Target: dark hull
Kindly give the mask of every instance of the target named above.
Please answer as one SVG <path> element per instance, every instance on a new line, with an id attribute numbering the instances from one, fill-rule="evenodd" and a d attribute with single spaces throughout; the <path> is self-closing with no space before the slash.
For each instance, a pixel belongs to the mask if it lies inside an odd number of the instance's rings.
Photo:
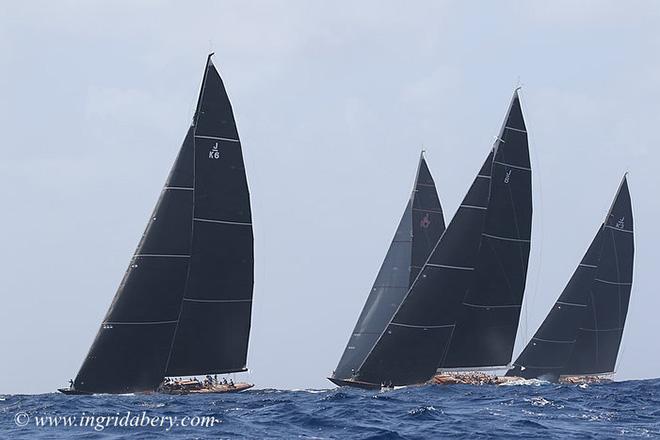
<path id="1" fill-rule="evenodd" d="M 94 393 L 89 392 L 79 391 L 74 389 L 68 388 L 59 388 L 58 391 L 66 395 L 91 395 Z"/>
<path id="2" fill-rule="evenodd" d="M 351 380 L 347 380 L 335 378 L 328 378 L 331 382 L 340 387 L 346 386 L 363 389 L 374 390 L 378 390 L 382 388 L 380 384 L 376 384 L 365 382 Z"/>

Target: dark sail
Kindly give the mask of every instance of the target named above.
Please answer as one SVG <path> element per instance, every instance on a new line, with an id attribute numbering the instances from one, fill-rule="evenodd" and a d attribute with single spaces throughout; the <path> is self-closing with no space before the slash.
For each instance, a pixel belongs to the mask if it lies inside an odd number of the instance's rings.
<path id="1" fill-rule="evenodd" d="M 195 152 L 193 227 L 190 266 L 178 323 L 166 375 L 193 375 L 245 371 L 250 327 L 253 285 L 253 238 L 250 201 L 240 142 L 231 105 L 220 77 L 209 57 L 193 128 Z"/>
<path id="2" fill-rule="evenodd" d="M 488 199 L 493 152 L 487 158 L 464 199 L 441 238 L 437 243 L 393 318 L 385 330 L 380 332 L 377 342 L 357 371 L 354 380 L 361 383 L 403 385 L 425 382 L 432 377 L 443 356 L 452 333 L 456 313 L 471 279 L 480 240 Z"/>
<path id="3" fill-rule="evenodd" d="M 244 370 L 249 332 L 253 274 L 252 233 L 249 197 L 240 144 L 230 104 L 221 80 L 209 57 L 193 125 L 189 130 L 146 229 L 92 346 L 74 382 L 75 393 L 122 393 L 155 390 L 166 374 L 194 375 Z"/>
<path id="4" fill-rule="evenodd" d="M 614 371 L 628 308 L 632 282 L 634 251 L 633 220 L 631 201 L 625 176 L 604 222 L 571 279 L 537 332 L 506 375 L 554 380 L 561 375 L 593 375 L 610 373 Z"/>
<path id="5" fill-rule="evenodd" d="M 330 380 L 340 385 L 343 381 L 352 379 L 357 369 L 369 352 L 398 307 L 431 250 L 445 229 L 444 218 L 434 182 L 422 154 L 419 164 L 414 189 L 400 222 L 383 263 L 345 350 Z"/>
<path id="6" fill-rule="evenodd" d="M 602 242 L 602 227 L 595 237 L 567 285 L 546 318 L 533 337 L 514 363 L 513 368 L 508 371 L 506 375 L 528 378 L 542 378 L 555 381 L 559 376 L 573 350 L 576 340 L 576 332 L 584 319 L 588 292 L 591 288 L 601 254 Z"/>
<path id="7" fill-rule="evenodd" d="M 74 382 L 74 387 L 77 391 L 95 393 L 123 393 L 155 389 L 162 380 L 178 317 L 180 305 L 188 271 L 192 222 L 193 188 L 193 131 L 191 127 L 186 137 L 137 249 L 92 345 Z"/>
<path id="8" fill-rule="evenodd" d="M 516 90 L 495 148 L 489 199 L 479 251 L 474 268 L 474 275 L 462 305 L 446 356 L 440 367 L 465 369 L 508 365 L 511 360 L 521 309 L 526 280 L 530 246 L 532 215 L 532 201 L 531 170 L 527 134 L 519 97 Z"/>

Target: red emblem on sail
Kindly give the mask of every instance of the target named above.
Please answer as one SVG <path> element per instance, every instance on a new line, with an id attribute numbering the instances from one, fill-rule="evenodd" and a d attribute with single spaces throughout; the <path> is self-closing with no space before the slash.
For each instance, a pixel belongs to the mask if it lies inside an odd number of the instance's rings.
<path id="1" fill-rule="evenodd" d="M 431 223 L 430 216 L 430 214 L 429 213 L 425 213 L 423 218 L 422 218 L 420 222 L 420 226 L 425 229 L 429 227 Z"/>

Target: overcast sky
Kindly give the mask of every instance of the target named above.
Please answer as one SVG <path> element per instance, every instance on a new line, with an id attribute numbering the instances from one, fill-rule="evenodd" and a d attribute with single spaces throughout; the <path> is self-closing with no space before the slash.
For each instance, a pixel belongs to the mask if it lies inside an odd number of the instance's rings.
<path id="1" fill-rule="evenodd" d="M 530 139 L 534 182 L 534 226 L 532 252 L 517 354 L 557 298 L 604 217 L 624 171 L 629 170 L 635 217 L 636 255 L 633 295 L 618 368 L 618 379 L 660 376 L 658 297 L 660 190 L 660 3 L 648 1 L 502 1 L 498 2 L 388 1 L 244 1 L 173 2 L 127 1 L 98 2 L 66 1 L 4 2 L 0 16 L 0 199 L 3 207 L 0 219 L 0 350 L 0 393 L 51 392 L 75 376 L 122 277 L 191 120 L 207 53 L 212 50 L 232 101 L 242 141 L 253 205 L 256 280 L 248 379 L 261 387 L 298 388 L 331 386 L 324 378 L 333 371 L 382 261 L 410 192 L 421 147 L 425 149 L 447 218 L 451 218 L 497 134 L 513 90 L 519 80 Z"/>

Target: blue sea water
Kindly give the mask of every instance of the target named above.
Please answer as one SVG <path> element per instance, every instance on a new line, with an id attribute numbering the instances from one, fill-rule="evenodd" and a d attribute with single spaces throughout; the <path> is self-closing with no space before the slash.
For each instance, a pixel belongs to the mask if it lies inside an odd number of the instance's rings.
<path id="1" fill-rule="evenodd" d="M 84 396 L 67 396 L 56 394 L 0 396 L 0 439 L 81 438 L 145 439 L 167 437 L 210 439 L 369 439 L 579 439 L 660 438 L 660 379 L 588 385 L 561 385 L 542 383 L 507 386 L 475 386 L 461 385 L 412 387 L 382 392 L 348 389 L 312 390 L 252 390 L 239 394 L 171 396 L 162 395 Z M 69 423 L 78 426 L 64 426 L 62 417 L 69 417 Z M 81 417 L 87 417 L 84 427 Z M 205 423 L 200 417 L 209 417 Z"/>

